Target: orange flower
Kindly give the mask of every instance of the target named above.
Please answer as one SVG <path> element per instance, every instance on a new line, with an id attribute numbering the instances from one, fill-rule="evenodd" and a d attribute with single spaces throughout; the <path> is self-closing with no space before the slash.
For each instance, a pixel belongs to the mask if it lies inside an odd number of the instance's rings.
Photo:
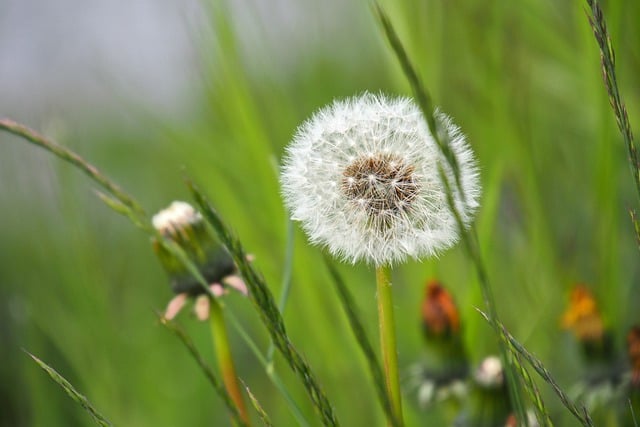
<path id="1" fill-rule="evenodd" d="M 458 333 L 460 329 L 460 323 L 459 314 L 454 301 L 450 293 L 435 279 L 427 283 L 424 299 L 422 305 L 422 320 L 425 333 L 429 336 L 437 336 L 450 335 Z"/>
<path id="2" fill-rule="evenodd" d="M 595 300 L 592 294 L 585 285 L 577 284 L 571 292 L 569 305 L 562 318 L 562 326 L 564 329 L 571 330 L 580 341 L 602 341 L 604 334 L 604 327 L 602 319 Z"/>

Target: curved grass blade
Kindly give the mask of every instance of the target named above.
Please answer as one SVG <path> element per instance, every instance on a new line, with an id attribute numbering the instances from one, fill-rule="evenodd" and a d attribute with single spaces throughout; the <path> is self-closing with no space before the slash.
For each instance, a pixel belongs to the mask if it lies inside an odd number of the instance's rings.
<path id="1" fill-rule="evenodd" d="M 233 258 L 249 288 L 249 297 L 257 309 L 262 320 L 265 325 L 274 344 L 288 363 L 293 371 L 301 380 L 316 410 L 325 426 L 335 426 L 339 425 L 333 408 L 307 362 L 296 349 L 290 341 L 285 328 L 284 322 L 272 295 L 263 278 L 248 261 L 244 250 L 238 238 L 233 235 L 218 213 L 193 183 L 187 179 L 187 184 L 204 217 L 213 228 L 222 244 L 226 247 Z"/>
<path id="2" fill-rule="evenodd" d="M 93 165 L 88 162 L 78 154 L 33 130 L 26 126 L 6 118 L 0 119 L 0 128 L 17 136 L 21 137 L 34 144 L 43 148 L 57 156 L 59 158 L 72 164 L 81 170 L 108 191 L 121 202 L 142 217 L 146 216 L 141 206 L 130 196 Z"/>
<path id="3" fill-rule="evenodd" d="M 549 384 L 560 399 L 562 403 L 578 420 L 584 427 L 594 427 L 593 422 L 586 408 L 583 405 L 577 406 L 560 387 L 550 373 L 538 359 L 534 356 L 508 332 L 506 328 L 499 322 L 493 319 L 481 310 L 477 309 L 480 314 L 494 327 L 498 327 L 502 331 L 503 335 L 508 341 L 511 351 L 517 352 L 527 361 L 543 380 Z"/>
<path id="4" fill-rule="evenodd" d="M 351 328 L 362 351 L 367 361 L 370 373 L 376 389 L 377 394 L 388 421 L 393 426 L 400 426 L 400 423 L 394 415 L 390 398 L 388 394 L 383 373 L 373 348 L 367 336 L 363 325 L 359 318 L 356 305 L 352 296 L 339 273 L 326 257 L 325 262 L 334 283 L 343 308 L 349 320 Z"/>
<path id="5" fill-rule="evenodd" d="M 34 355 L 25 350 L 24 351 L 64 390 L 69 397 L 82 406 L 87 413 L 91 416 L 97 425 L 104 427 L 109 427 L 113 425 L 110 422 L 96 410 L 86 397 L 81 394 L 63 377 L 56 371 L 40 359 Z"/>
<path id="6" fill-rule="evenodd" d="M 617 126 L 622 136 L 628 151 L 628 158 L 634 182 L 639 199 L 640 197 L 640 157 L 636 146 L 634 140 L 625 104 L 619 90 L 615 66 L 616 58 L 612 42 L 607 27 L 603 12 L 598 0 L 585 0 L 590 9 L 590 14 L 588 14 L 588 19 L 600 51 L 601 61 L 601 70 L 606 90 L 609 98 L 609 102 L 613 110 L 616 120 Z M 634 211 L 632 210 L 631 219 L 634 226 L 636 237 L 640 248 L 640 226 Z"/>
<path id="7" fill-rule="evenodd" d="M 235 316 L 232 311 L 228 311 L 228 317 L 236 331 L 245 342 L 253 353 L 258 361 L 265 370 L 265 372 L 274 385 L 283 396 L 292 414 L 300 427 L 310 427 L 310 424 L 303 415 L 302 411 L 291 395 L 273 367 L 273 364 L 269 363 L 258 346 L 243 327 Z"/>

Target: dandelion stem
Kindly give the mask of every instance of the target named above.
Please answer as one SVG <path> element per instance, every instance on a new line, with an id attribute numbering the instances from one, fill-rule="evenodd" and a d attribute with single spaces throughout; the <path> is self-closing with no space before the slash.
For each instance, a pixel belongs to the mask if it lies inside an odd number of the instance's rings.
<path id="1" fill-rule="evenodd" d="M 384 371 L 387 390 L 395 414 L 395 418 L 399 421 L 399 425 L 403 425 L 402 414 L 402 406 L 399 382 L 397 351 L 393 305 L 391 276 L 389 267 L 385 266 L 378 266 L 376 270 L 377 294 L 379 323 L 380 339 L 383 358 Z"/>
<path id="2" fill-rule="evenodd" d="M 223 381 L 229 395 L 238 409 L 242 421 L 249 427 L 250 421 L 246 408 L 241 390 L 239 386 L 229 343 L 223 313 L 221 307 L 214 297 L 210 297 L 210 324 L 213 342 L 220 369 L 222 373 Z"/>

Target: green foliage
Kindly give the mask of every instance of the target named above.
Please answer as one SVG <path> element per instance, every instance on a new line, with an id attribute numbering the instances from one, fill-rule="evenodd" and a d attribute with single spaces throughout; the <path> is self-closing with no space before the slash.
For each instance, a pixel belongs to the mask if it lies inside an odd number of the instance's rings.
<path id="1" fill-rule="evenodd" d="M 635 182 L 629 177 L 625 146 L 618 132 L 600 72 L 599 53 L 581 1 L 390 1 L 382 2 L 434 104 L 452 116 L 468 136 L 481 162 L 484 194 L 477 226 L 478 240 L 491 279 L 497 310 L 510 333 L 543 363 L 562 390 L 571 386 L 585 372 L 576 342 L 557 328 L 570 285 L 581 280 L 592 285 L 619 352 L 628 326 L 640 320 L 631 302 L 640 298 L 636 241 L 626 208 L 637 206 Z M 93 398 L 117 426 L 227 425 L 229 413 L 222 400 L 215 397 L 204 375 L 172 337 L 159 328 L 149 309 L 164 307 L 172 292 L 146 237 L 96 199 L 87 180 L 68 167 L 3 133 L 0 137 L 0 205 L 3 209 L 0 231 L 0 361 L 0 425 L 59 426 L 78 425 L 77 408 L 18 350 L 24 346 L 64 371 L 68 380 Z M 344 19 L 335 17 L 336 26 L 319 33 L 326 45 L 318 45 L 301 36 L 305 48 L 282 62 L 283 46 L 269 45 L 267 36 L 255 45 L 242 46 L 244 28 L 235 25 L 230 11 L 211 6 L 213 37 L 195 38 L 202 50 L 202 92 L 191 100 L 188 118 L 148 116 L 128 125 L 99 116 L 62 117 L 71 133 L 60 142 L 82 154 L 132 193 L 149 212 L 188 196 L 180 176 L 184 166 L 252 254 L 272 293 L 277 296 L 285 261 L 286 220 L 273 167 L 294 130 L 312 111 L 333 99 L 367 90 L 409 94 L 410 88 L 378 29 L 367 2 L 345 2 Z M 290 298 L 283 319 L 289 337 L 312 369 L 343 425 L 381 425 L 384 417 L 357 346 L 319 254 L 298 230 L 295 235 Z M 394 293 L 401 370 L 422 356 L 418 303 L 426 278 L 437 277 L 451 288 L 461 308 L 467 349 L 475 362 L 498 349 L 490 329 L 474 308 L 483 302 L 473 270 L 460 246 L 436 260 L 408 264 L 397 271 Z M 603 3 L 611 44 L 615 49 L 616 82 L 625 102 L 631 124 L 639 123 L 640 93 L 637 89 L 640 4 L 632 0 Z M 238 371 L 275 425 L 296 425 L 296 419 L 239 333 L 229 330 Z M 337 266 L 359 308 L 367 335 L 376 336 L 374 272 L 363 266 Z M 252 305 L 231 294 L 224 304 L 261 348 L 268 349 L 271 339 Z M 272 364 L 308 419 L 314 419 L 314 404 L 278 352 Z M 406 425 L 447 425 L 445 409 L 421 410 L 410 395 L 404 395 Z M 577 425 L 550 389 L 538 382 L 544 404 L 556 426 Z M 207 361 L 213 361 L 207 330 L 183 313 L 185 327 Z M 315 9 L 333 6 L 297 2 L 301 28 L 316 21 Z M 274 29 L 255 21 L 252 30 L 268 36 Z M 116 199 L 103 199 L 114 209 Z M 133 205 L 116 205 L 124 212 Z"/>

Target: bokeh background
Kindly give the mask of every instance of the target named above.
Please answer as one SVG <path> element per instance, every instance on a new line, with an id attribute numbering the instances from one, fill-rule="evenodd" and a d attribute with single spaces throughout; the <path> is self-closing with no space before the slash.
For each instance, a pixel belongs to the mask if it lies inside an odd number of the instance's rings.
<path id="1" fill-rule="evenodd" d="M 330 100 L 367 91 L 407 95 L 409 88 L 365 1 L 313 0 L 156 1 L 2 0 L 0 4 L 0 114 L 26 123 L 78 151 L 130 192 L 152 213 L 176 200 L 189 200 L 182 178 L 185 172 L 198 183 L 237 232 L 277 296 L 281 286 L 287 224 L 278 189 L 276 166 L 297 125 Z M 485 194 L 477 222 L 479 237 L 501 316 L 514 335 L 545 362 L 563 386 L 570 387 L 583 373 L 575 339 L 558 328 L 570 287 L 578 281 L 591 286 L 621 350 L 628 326 L 640 322 L 639 255 L 627 209 L 638 206 L 623 145 L 602 83 L 598 51 L 581 1 L 526 0 L 485 2 L 470 0 L 383 1 L 435 101 L 466 133 L 479 158 Z M 224 407 L 179 342 L 157 323 L 153 311 L 164 307 L 172 292 L 144 234 L 99 202 L 87 177 L 39 149 L 6 134 L 0 134 L 0 426 L 54 426 L 91 425 L 91 420 L 21 350 L 29 350 L 56 368 L 118 426 L 196 426 L 229 424 Z M 284 316 L 292 340 L 309 359 L 344 425 L 384 425 L 364 363 L 324 268 L 320 249 L 310 247 L 296 226 L 292 292 Z M 407 263 L 394 272 L 401 369 L 406 370 L 423 354 L 419 309 L 426 279 L 437 278 L 450 288 L 461 308 L 466 343 L 474 363 L 497 350 L 495 338 L 473 307 L 483 306 L 473 268 L 459 246 L 436 259 Z M 619 82 L 634 127 L 640 120 L 640 3 L 634 0 L 603 1 L 617 59 Z M 242 340 L 230 332 L 239 372 L 278 426 L 296 425 L 286 406 Z M 373 270 L 363 265 L 340 265 L 373 339 L 377 334 Z M 268 347 L 266 331 L 249 303 L 237 295 L 228 297 L 228 305 L 261 346 Z M 443 425 L 444 411 L 422 412 L 410 390 L 404 395 L 408 425 Z M 313 411 L 301 386 L 278 357 L 275 366 L 310 419 Z M 180 317 L 204 353 L 213 360 L 207 327 L 184 314 Z M 574 425 L 544 384 L 540 386 L 559 425 Z"/>

